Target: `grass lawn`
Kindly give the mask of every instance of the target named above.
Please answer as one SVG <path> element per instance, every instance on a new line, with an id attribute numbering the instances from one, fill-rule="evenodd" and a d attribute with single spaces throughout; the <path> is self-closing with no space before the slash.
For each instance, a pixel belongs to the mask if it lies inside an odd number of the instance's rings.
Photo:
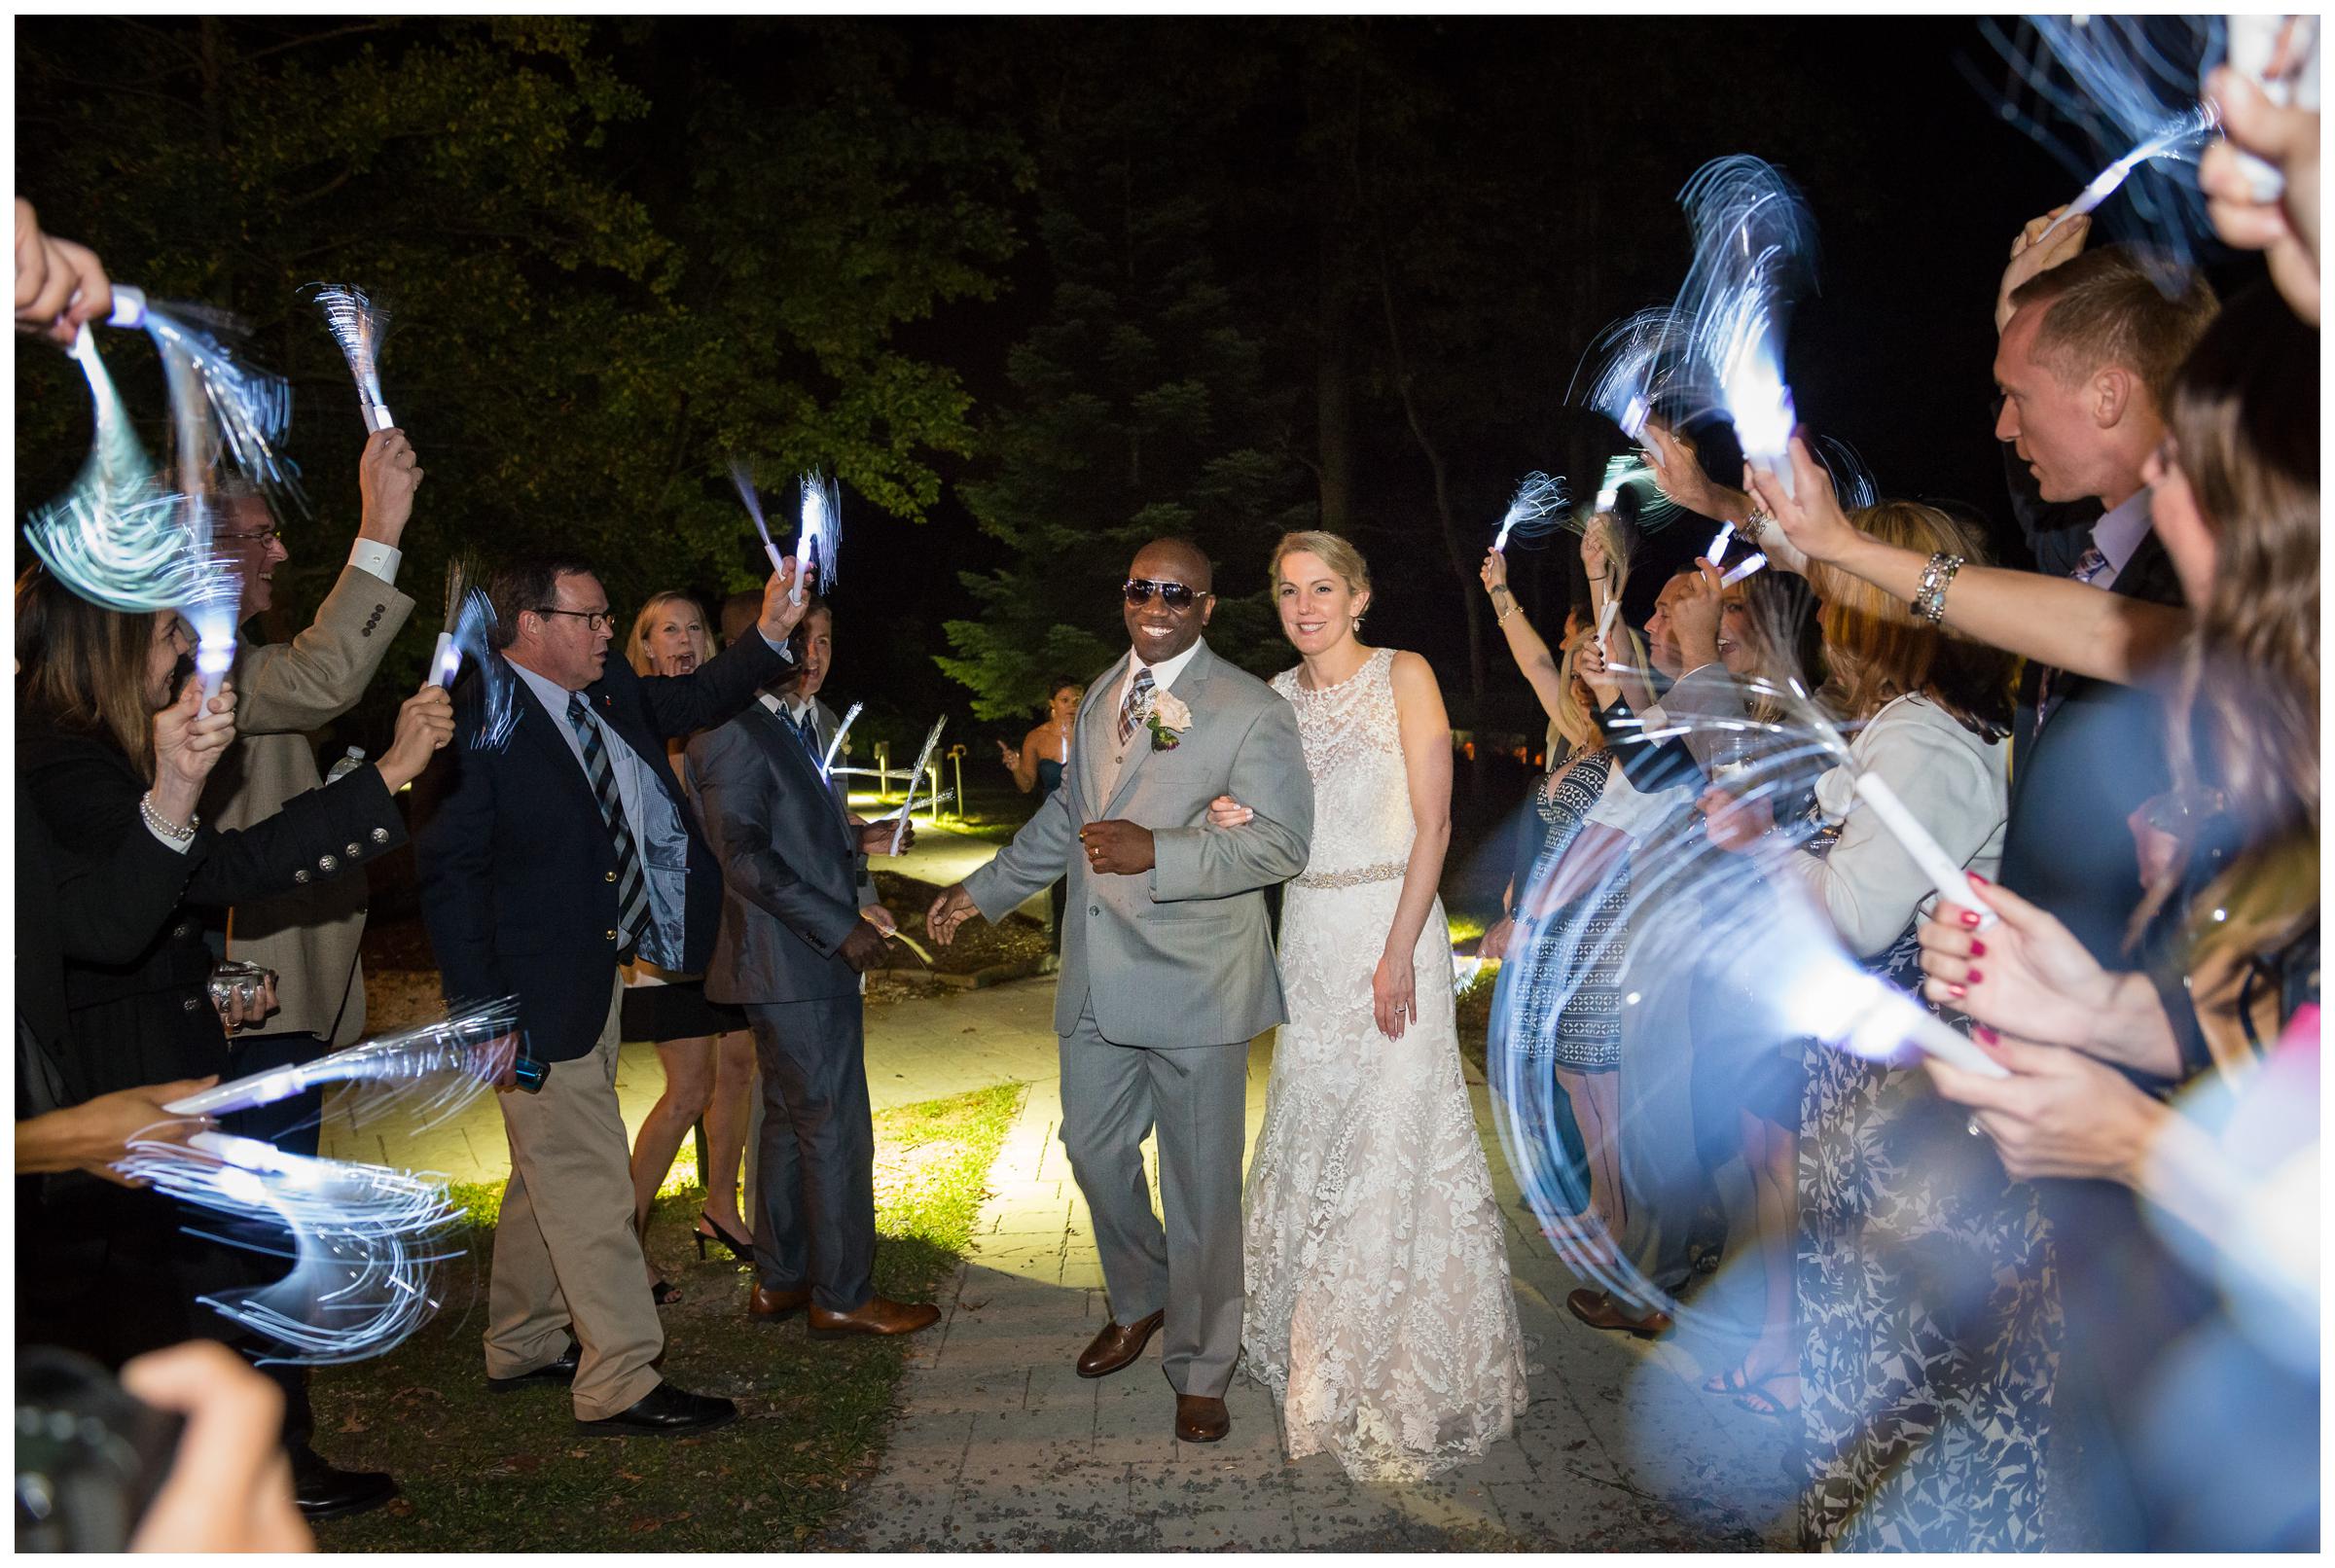
<path id="1" fill-rule="evenodd" d="M 701 1551 L 784 1550 L 805 1543 L 842 1510 L 880 1458 L 908 1346 L 892 1339 L 811 1340 L 801 1315 L 773 1327 L 744 1317 L 749 1268 L 727 1261 L 699 1263 L 685 1236 L 703 1199 L 687 1143 L 652 1219 L 650 1252 L 686 1299 L 663 1311 L 669 1344 L 662 1372 L 679 1387 L 736 1400 L 740 1419 L 704 1437 L 605 1439 L 577 1436 L 565 1391 L 546 1386 L 498 1396 L 485 1392 L 481 1349 L 488 1252 L 500 1187 L 456 1187 L 471 1220 L 468 1259 L 449 1263 L 443 1277 L 445 1308 L 429 1326 L 387 1358 L 316 1373 L 317 1447 L 342 1466 L 392 1470 L 404 1496 L 375 1514 L 315 1527 L 324 1550 Z M 976 1226 L 988 1171 L 1024 1090 L 1004 1086 L 876 1115 L 877 1290 L 895 1299 L 925 1300 L 952 1271 Z"/>

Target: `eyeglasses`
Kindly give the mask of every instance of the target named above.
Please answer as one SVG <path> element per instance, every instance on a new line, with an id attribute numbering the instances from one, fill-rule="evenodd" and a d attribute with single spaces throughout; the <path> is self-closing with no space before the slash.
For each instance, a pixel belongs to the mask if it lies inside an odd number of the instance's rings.
<path id="1" fill-rule="evenodd" d="M 557 615 L 569 616 L 584 620 L 589 630 L 595 633 L 613 627 L 617 620 L 617 613 L 612 609 L 594 612 L 570 610 L 548 607 L 537 607 L 536 613 L 543 615 Z"/>
<path id="2" fill-rule="evenodd" d="M 1159 582 L 1143 579 L 1131 579 L 1123 586 L 1126 602 L 1132 606 L 1145 605 L 1156 591 L 1166 606 L 1177 610 L 1188 609 L 1198 596 L 1192 587 L 1176 582 Z"/>
<path id="3" fill-rule="evenodd" d="M 278 526 L 257 531 L 232 532 L 214 530 L 212 537 L 215 543 L 226 544 L 246 542 L 264 544 L 280 540 L 282 529 Z"/>

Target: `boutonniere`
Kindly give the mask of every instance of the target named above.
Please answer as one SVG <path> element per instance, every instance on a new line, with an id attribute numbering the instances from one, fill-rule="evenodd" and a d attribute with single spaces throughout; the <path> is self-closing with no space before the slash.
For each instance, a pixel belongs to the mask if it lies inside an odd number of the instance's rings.
<path id="1" fill-rule="evenodd" d="M 1174 750 L 1192 724 L 1192 716 L 1188 706 L 1170 692 L 1161 692 L 1156 695 L 1145 720 L 1154 751 Z"/>

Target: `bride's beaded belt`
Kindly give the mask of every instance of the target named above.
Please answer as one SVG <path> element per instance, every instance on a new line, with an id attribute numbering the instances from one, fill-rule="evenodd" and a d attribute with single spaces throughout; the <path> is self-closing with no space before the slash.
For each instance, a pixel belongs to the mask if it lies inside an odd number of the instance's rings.
<path id="1" fill-rule="evenodd" d="M 1301 874 L 1293 879 L 1295 885 L 1308 888 L 1336 889 L 1400 879 L 1407 873 L 1407 862 L 1389 862 L 1379 865 L 1333 873 Z"/>

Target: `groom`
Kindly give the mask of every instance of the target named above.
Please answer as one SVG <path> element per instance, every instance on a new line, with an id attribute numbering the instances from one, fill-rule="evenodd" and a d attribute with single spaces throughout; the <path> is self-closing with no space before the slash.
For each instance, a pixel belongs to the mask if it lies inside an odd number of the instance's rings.
<path id="1" fill-rule="evenodd" d="M 1062 783 L 998 857 L 936 900 L 926 924 L 944 944 L 974 911 L 993 921 L 1062 875 L 1069 878 L 1055 1024 L 1060 1039 L 1061 1139 L 1093 1218 L 1113 1317 L 1078 1360 L 1079 1374 L 1096 1378 L 1130 1366 L 1164 1324 L 1164 1371 L 1177 1394 L 1174 1434 L 1185 1442 L 1218 1442 L 1230 1429 L 1223 1398 L 1240 1349 L 1242 1268 L 1240 1192 L 1248 1041 L 1285 1016 L 1262 891 L 1305 869 L 1311 830 L 1312 794 L 1293 709 L 1265 684 L 1214 657 L 1200 637 L 1214 605 L 1210 563 L 1190 541 L 1161 538 L 1137 552 L 1123 591 L 1131 654 L 1088 688 Z M 1254 820 L 1235 830 L 1205 828 L 1207 802 L 1226 793 L 1254 807 Z M 1139 1145 L 1157 1127 L 1165 1229 L 1151 1206 Z"/>

